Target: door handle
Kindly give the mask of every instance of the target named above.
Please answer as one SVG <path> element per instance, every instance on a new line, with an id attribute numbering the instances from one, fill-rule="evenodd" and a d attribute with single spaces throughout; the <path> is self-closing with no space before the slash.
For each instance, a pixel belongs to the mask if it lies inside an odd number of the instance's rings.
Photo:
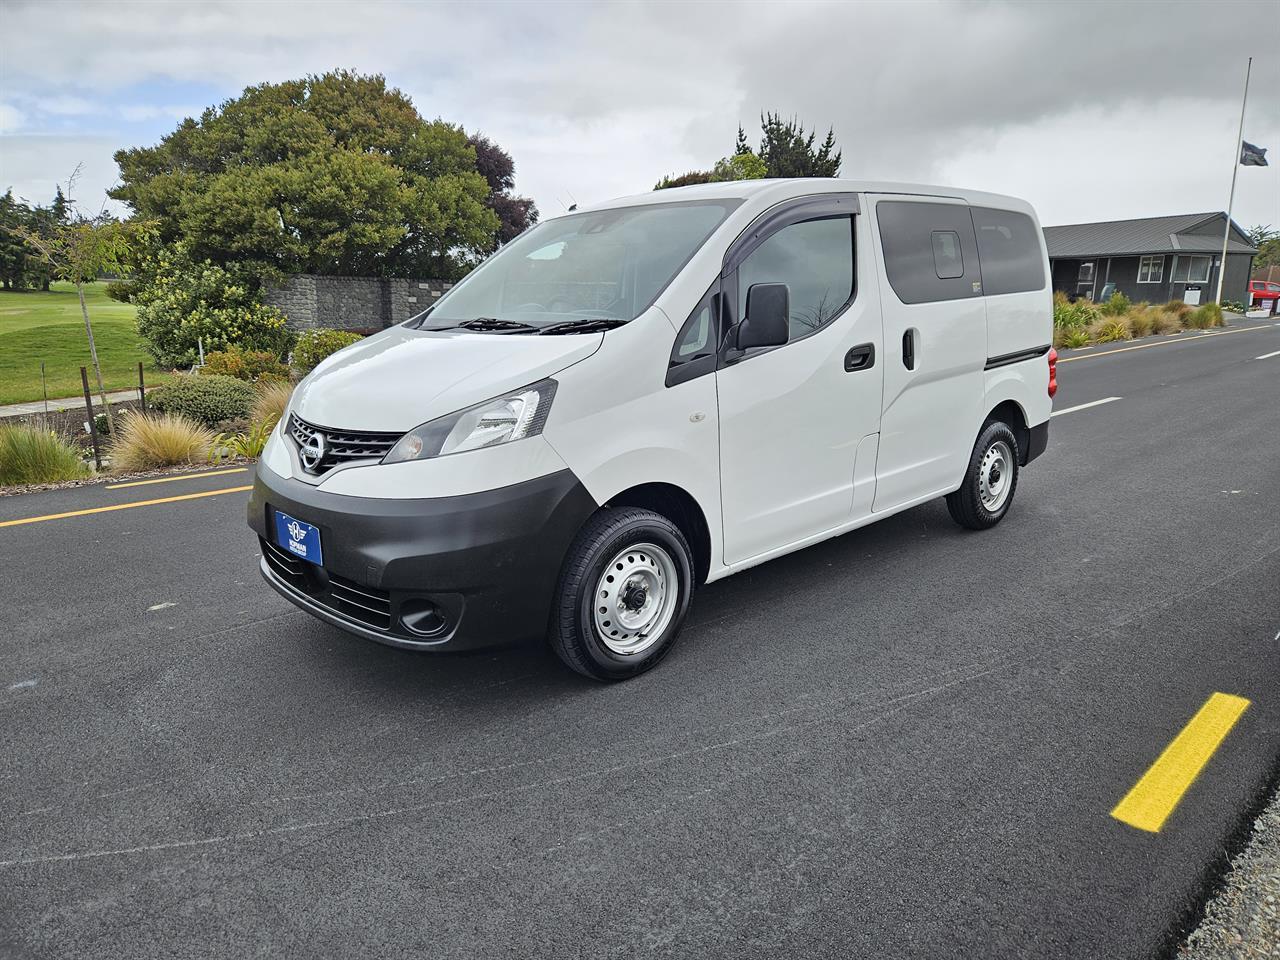
<path id="1" fill-rule="evenodd" d="M 846 372 L 855 372 L 873 367 L 875 358 L 875 350 L 873 342 L 855 346 L 846 353 L 844 360 L 844 368 Z"/>
<path id="2" fill-rule="evenodd" d="M 906 369 L 910 370 L 914 370 L 915 366 L 915 356 L 914 331 L 909 329 L 903 334 L 902 343 L 902 351 L 903 363 Z"/>

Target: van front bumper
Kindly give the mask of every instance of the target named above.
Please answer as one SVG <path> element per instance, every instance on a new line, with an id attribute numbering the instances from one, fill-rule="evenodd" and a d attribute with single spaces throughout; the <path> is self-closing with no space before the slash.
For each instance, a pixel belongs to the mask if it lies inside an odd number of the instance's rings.
<path id="1" fill-rule="evenodd" d="M 314 616 L 363 637 L 394 646 L 424 650 L 461 650 L 544 635 L 564 554 L 578 530 L 598 506 L 569 469 L 494 490 L 458 496 L 400 500 L 367 498 L 333 494 L 274 472 L 260 463 L 248 507 L 248 523 L 260 537 L 262 575 L 277 592 Z M 275 511 L 320 528 L 323 567 L 298 559 L 274 544 Z"/>

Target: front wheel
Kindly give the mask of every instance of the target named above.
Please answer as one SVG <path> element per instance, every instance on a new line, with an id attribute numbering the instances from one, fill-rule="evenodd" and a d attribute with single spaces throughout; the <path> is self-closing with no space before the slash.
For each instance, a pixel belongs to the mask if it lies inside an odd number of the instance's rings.
<path id="1" fill-rule="evenodd" d="M 550 645 L 567 666 L 582 674 L 605 682 L 626 679 L 652 668 L 669 652 L 679 632 L 694 590 L 692 552 L 678 527 L 658 512 L 632 507 L 602 509 L 589 520 L 570 547 L 559 580 L 549 633 Z"/>
<path id="2" fill-rule="evenodd" d="M 977 530 L 990 528 L 1001 520 L 1010 507 L 1017 485 L 1019 465 L 1019 453 L 1017 439 L 1008 425 L 1002 422 L 991 422 L 985 426 L 976 443 L 961 488 L 945 497 L 949 512 L 955 522 L 964 527 Z"/>

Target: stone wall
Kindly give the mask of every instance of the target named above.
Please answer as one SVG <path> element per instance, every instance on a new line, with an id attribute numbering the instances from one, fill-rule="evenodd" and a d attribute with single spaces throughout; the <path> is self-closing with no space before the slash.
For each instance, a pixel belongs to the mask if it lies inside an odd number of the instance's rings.
<path id="1" fill-rule="evenodd" d="M 263 294 L 263 302 L 279 309 L 286 315 L 290 329 L 335 328 L 366 332 L 376 331 L 406 320 L 430 306 L 452 286 L 450 281 L 434 280 L 359 278 L 300 274 L 291 277 L 281 286 L 267 288 Z"/>

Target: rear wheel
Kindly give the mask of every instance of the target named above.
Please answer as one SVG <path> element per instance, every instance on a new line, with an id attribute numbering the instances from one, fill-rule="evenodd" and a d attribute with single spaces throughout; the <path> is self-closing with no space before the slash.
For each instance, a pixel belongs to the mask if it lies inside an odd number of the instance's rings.
<path id="1" fill-rule="evenodd" d="M 973 450 L 962 487 L 945 498 L 952 519 L 963 527 L 978 530 L 990 528 L 1000 521 L 1010 507 L 1017 485 L 1019 465 L 1019 452 L 1016 436 L 1007 424 L 998 421 L 989 423 L 983 429 Z"/>
<path id="2" fill-rule="evenodd" d="M 664 516 L 650 510 L 628 507 L 602 509 L 587 522 L 568 552 L 558 585 L 548 638 L 554 651 L 570 668 L 591 678 L 608 681 L 623 680 L 652 668 L 668 653 L 679 632 L 693 592 L 693 555 L 680 529 Z"/>

